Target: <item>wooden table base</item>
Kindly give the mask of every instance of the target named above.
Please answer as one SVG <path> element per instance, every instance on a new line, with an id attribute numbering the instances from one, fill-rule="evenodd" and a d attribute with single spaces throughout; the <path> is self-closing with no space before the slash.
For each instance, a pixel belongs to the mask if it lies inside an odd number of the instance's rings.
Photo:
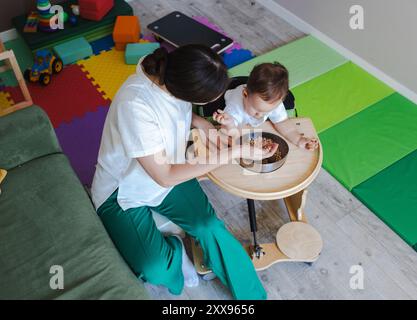
<path id="1" fill-rule="evenodd" d="M 290 258 L 283 253 L 282 252 L 275 243 L 266 243 L 260 245 L 264 254 L 259 258 L 256 257 L 256 255 L 252 254 L 253 250 L 251 246 L 245 247 L 251 257 L 254 266 L 257 271 L 261 271 L 266 269 L 277 263 L 282 262 L 299 262 L 312 263 L 318 259 L 318 256 L 312 259 L 294 259 Z"/>
<path id="2" fill-rule="evenodd" d="M 253 246 L 249 246 L 245 247 L 245 248 L 253 263 L 256 270 L 261 271 L 266 269 L 277 263 L 282 262 L 296 262 L 313 263 L 318 259 L 319 255 L 318 255 L 313 258 L 310 257 L 306 258 L 298 258 L 294 259 L 287 256 L 278 248 L 277 244 L 273 243 L 267 243 L 263 244 L 260 244 L 263 253 L 259 259 L 254 253 Z M 192 249 L 194 260 L 194 262 L 197 273 L 204 277 L 212 272 L 204 263 L 203 258 L 203 254 L 200 246 L 193 241 L 192 242 Z"/>
<path id="3" fill-rule="evenodd" d="M 303 190 L 295 194 L 284 199 L 284 200 L 291 222 L 280 228 L 282 232 L 277 234 L 277 243 L 270 243 L 260 244 L 262 251 L 261 257 L 257 258 L 252 245 L 245 248 L 253 263 L 257 271 L 264 270 L 279 262 L 299 262 L 312 263 L 317 260 L 322 248 L 322 243 L 320 235 L 311 226 L 307 227 L 303 227 L 303 223 L 307 224 L 307 222 L 304 211 L 307 193 L 307 190 Z M 204 277 L 211 278 L 212 271 L 204 264 L 203 254 L 200 246 L 192 240 L 192 250 L 195 267 L 198 273 Z M 292 253 L 292 257 L 285 255 L 279 247 L 281 244 L 284 251 Z M 297 232 L 303 232 L 303 234 L 297 234 Z"/>

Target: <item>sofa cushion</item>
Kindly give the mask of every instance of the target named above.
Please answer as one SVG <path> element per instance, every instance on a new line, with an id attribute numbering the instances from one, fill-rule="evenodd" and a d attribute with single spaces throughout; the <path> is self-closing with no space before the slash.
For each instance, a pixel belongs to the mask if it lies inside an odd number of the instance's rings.
<path id="1" fill-rule="evenodd" d="M 9 171 L 2 185 L 3 192 L 0 197 L 0 299 L 146 299 L 148 296 L 142 282 L 136 278 L 122 259 L 108 236 L 85 191 L 76 177 L 66 157 L 62 154 L 53 154 L 35 159 Z M 54 274 L 50 274 L 50 268 L 55 265 L 62 266 L 64 273 L 64 290 L 54 290 L 50 288 L 50 281 Z"/>
<path id="2" fill-rule="evenodd" d="M 33 159 L 49 154 L 61 152 L 61 149 L 49 119 L 43 110 L 37 106 L 32 106 L 14 112 L 0 118 L 0 167 L 4 169 L 8 170 Z"/>

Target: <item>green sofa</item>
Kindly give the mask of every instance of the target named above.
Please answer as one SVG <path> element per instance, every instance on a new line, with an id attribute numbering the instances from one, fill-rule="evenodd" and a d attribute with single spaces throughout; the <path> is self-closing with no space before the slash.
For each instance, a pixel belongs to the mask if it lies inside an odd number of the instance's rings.
<path id="1" fill-rule="evenodd" d="M 9 171 L 0 187 L 2 191 L 0 195 L 0 299 L 149 299 L 142 281 L 137 279 L 117 251 L 98 217 L 86 192 L 73 171 L 67 158 L 62 152 L 53 129 L 47 116 L 40 107 L 33 106 L 15 112 L 0 118 L 0 167 Z M 51 289 L 50 280 L 54 283 L 57 275 L 51 267 L 56 265 L 62 266 L 64 289 Z"/>

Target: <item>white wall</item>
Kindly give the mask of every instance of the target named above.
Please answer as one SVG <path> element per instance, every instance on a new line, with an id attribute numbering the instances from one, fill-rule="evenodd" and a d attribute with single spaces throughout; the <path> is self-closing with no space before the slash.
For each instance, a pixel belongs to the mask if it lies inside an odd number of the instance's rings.
<path id="1" fill-rule="evenodd" d="M 262 4 L 270 2 L 269 8 L 275 11 L 280 8 L 270 3 L 274 2 L 287 10 L 328 37 L 333 41 L 364 60 L 373 67 L 377 69 L 397 83 L 392 86 L 399 91 L 415 101 L 417 96 L 417 0 L 258 0 Z M 356 3 L 364 8 L 364 30 L 352 30 L 349 25 L 350 16 L 349 8 Z"/>

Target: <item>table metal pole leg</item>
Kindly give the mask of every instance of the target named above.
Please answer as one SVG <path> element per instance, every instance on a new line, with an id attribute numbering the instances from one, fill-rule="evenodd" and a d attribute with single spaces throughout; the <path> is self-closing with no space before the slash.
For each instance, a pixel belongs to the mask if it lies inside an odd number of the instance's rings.
<path id="1" fill-rule="evenodd" d="M 257 258 L 260 258 L 262 252 L 262 248 L 259 245 L 257 241 L 256 234 L 257 229 L 256 218 L 256 214 L 254 200 L 252 199 L 247 199 L 248 208 L 250 224 L 251 232 L 253 233 L 254 247 L 254 251 L 256 255 Z"/>

